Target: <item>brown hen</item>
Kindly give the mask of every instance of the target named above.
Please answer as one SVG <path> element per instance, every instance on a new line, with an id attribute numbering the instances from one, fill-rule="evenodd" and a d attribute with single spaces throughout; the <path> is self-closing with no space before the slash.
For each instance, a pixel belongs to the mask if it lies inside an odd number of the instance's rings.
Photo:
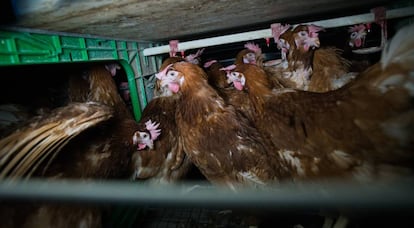
<path id="1" fill-rule="evenodd" d="M 320 43 L 318 33 L 322 28 L 312 25 L 297 25 L 294 29 L 286 31 L 280 35 L 279 41 L 282 52 L 288 52 L 286 59 L 282 59 L 280 65 L 264 67 L 266 71 L 273 80 L 278 80 L 287 88 L 292 88 L 316 92 L 324 92 L 336 89 L 341 87 L 353 79 L 354 79 L 356 74 L 348 73 L 350 62 L 341 56 L 342 52 L 340 49 L 332 47 L 320 47 Z"/>
<path id="2" fill-rule="evenodd" d="M 330 177 L 346 177 L 352 180 L 364 180 L 411 174 L 414 160 L 413 152 L 414 140 L 413 127 L 414 123 L 413 84 L 413 73 L 412 56 L 414 52 L 414 43 L 408 38 L 414 34 L 412 25 L 400 31 L 387 46 L 383 53 L 381 61 L 361 74 L 355 81 L 337 90 L 324 93 L 316 93 L 291 89 L 269 90 L 264 83 L 266 76 L 264 71 L 253 65 L 241 65 L 231 74 L 231 78 L 245 81 L 245 89 L 254 105 L 255 111 L 255 125 L 262 134 L 267 135 L 279 149 L 275 156 L 287 163 L 286 169 L 299 179 Z"/>
<path id="3" fill-rule="evenodd" d="M 132 154 L 142 142 L 148 142 L 138 136 L 146 135 L 146 129 L 136 122 L 117 91 L 116 86 L 109 71 L 103 65 L 92 66 L 85 78 L 90 90 L 83 89 L 78 91 L 85 94 L 70 96 L 74 99 L 82 100 L 86 98 L 83 103 L 72 102 L 45 115 L 36 117 L 30 120 L 27 125 L 17 130 L 8 136 L 0 140 L 0 144 L 5 145 L 1 151 L 2 167 L 1 173 L 2 177 L 16 178 L 27 177 L 59 178 L 94 179 L 128 179 L 133 171 L 131 160 Z M 7 217 L 11 224 L 19 224 L 15 220 L 26 220 L 24 227 L 48 226 L 53 227 L 71 227 L 75 226 L 94 227 L 101 227 L 101 217 L 98 209 L 85 207 L 81 210 L 77 207 L 63 206 L 54 206 L 47 204 L 32 205 L 29 213 L 15 213 L 15 217 Z M 18 208 L 8 207 L 7 210 L 21 210 Z M 86 81 L 77 81 L 82 84 Z M 77 83 L 69 83 L 74 86 Z"/>
<path id="4" fill-rule="evenodd" d="M 282 170 L 272 166 L 278 162 L 273 161 L 274 157 L 268 156 L 271 152 L 261 136 L 246 118 L 236 111 L 234 107 L 227 104 L 207 82 L 205 72 L 198 66 L 184 62 L 178 62 L 173 65 L 169 71 L 160 76 L 162 85 L 174 84 L 179 86 L 177 109 L 175 114 L 180 137 L 185 152 L 206 178 L 214 184 L 225 185 L 232 189 L 236 189 L 241 186 L 263 186 L 286 177 Z"/>

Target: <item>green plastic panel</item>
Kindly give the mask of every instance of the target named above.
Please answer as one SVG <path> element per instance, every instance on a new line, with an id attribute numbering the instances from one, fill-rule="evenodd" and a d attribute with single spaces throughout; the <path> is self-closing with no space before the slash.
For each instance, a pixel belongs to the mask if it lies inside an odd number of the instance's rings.
<path id="1" fill-rule="evenodd" d="M 133 41 L 127 41 L 85 37 L 68 35 L 45 34 L 28 32 L 0 30 L 0 66 L 35 64 L 46 64 L 97 61 L 119 61 L 127 74 L 134 116 L 136 120 L 140 120 L 142 108 L 146 106 L 147 102 L 147 96 L 144 74 L 156 72 L 158 68 L 156 64 L 147 64 L 150 62 L 155 63 L 155 60 L 148 61 L 142 59 L 141 54 L 143 48 L 155 46 L 153 43 L 141 43 Z M 143 73 L 143 67 L 147 71 Z M 148 57 L 152 59 L 157 57 Z"/>

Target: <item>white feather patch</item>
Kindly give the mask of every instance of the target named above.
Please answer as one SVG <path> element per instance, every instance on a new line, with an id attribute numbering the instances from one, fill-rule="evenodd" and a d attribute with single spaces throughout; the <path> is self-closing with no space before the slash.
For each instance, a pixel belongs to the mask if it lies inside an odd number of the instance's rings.
<path id="1" fill-rule="evenodd" d="M 217 165 L 219 166 L 217 167 L 222 167 L 220 160 L 218 159 L 217 158 L 213 153 L 210 153 L 210 157 L 215 160 Z"/>
<path id="2" fill-rule="evenodd" d="M 101 153 L 97 154 L 89 154 L 87 157 L 89 161 L 90 159 L 92 166 L 96 166 L 100 165 L 101 160 L 109 158 L 111 155 L 111 153 Z"/>
<path id="3" fill-rule="evenodd" d="M 404 75 L 398 74 L 389 77 L 381 82 L 378 86 L 378 87 L 382 93 L 386 93 L 389 89 L 395 88 L 394 87 L 399 85 L 403 83 L 404 79 Z"/>
<path id="4" fill-rule="evenodd" d="M 356 78 L 357 74 L 358 73 L 352 72 L 351 72 L 343 75 L 338 78 L 336 78 L 332 79 L 331 84 L 334 90 L 340 88 L 352 80 Z"/>
<path id="5" fill-rule="evenodd" d="M 381 61 L 382 70 L 392 63 L 398 62 L 405 63 L 409 64 L 414 62 L 414 23 L 404 27 L 399 30 L 394 36 L 390 41 L 389 39 L 382 52 Z"/>
<path id="6" fill-rule="evenodd" d="M 300 176 L 304 176 L 305 174 L 305 173 L 300 160 L 299 158 L 294 156 L 294 154 L 295 152 L 287 150 L 283 150 L 278 152 L 281 158 L 285 160 L 288 164 L 290 164 L 292 168 L 296 169 L 297 174 Z"/>
<path id="7" fill-rule="evenodd" d="M 169 152 L 166 159 L 167 163 L 173 159 L 173 153 Z"/>
<path id="8" fill-rule="evenodd" d="M 143 175 L 145 175 L 148 173 L 152 173 L 153 168 L 143 167 L 142 162 L 141 156 L 138 153 L 140 152 L 136 152 L 133 156 L 133 164 L 135 168 L 134 172 L 131 178 L 134 180 L 134 179 L 139 178 Z"/>
<path id="9" fill-rule="evenodd" d="M 236 147 L 238 151 L 249 151 L 252 149 L 249 147 L 244 146 L 246 145 L 237 145 L 237 147 Z"/>
<path id="10" fill-rule="evenodd" d="M 348 168 L 354 161 L 354 159 L 347 153 L 343 151 L 339 150 L 334 150 L 330 155 L 330 156 L 335 163 L 340 167 L 344 169 Z"/>
<path id="11" fill-rule="evenodd" d="M 385 122 L 381 123 L 381 127 L 383 132 L 390 137 L 398 140 L 401 146 L 402 145 L 408 145 L 410 141 L 412 138 L 412 127 L 414 124 L 414 110 L 412 110 L 401 114 L 391 119 L 390 119 Z"/>
<path id="12" fill-rule="evenodd" d="M 353 172 L 353 178 L 358 181 L 360 182 L 364 182 L 369 181 L 373 179 L 374 167 L 370 164 L 365 162 L 361 165 L 355 168 Z"/>
<path id="13" fill-rule="evenodd" d="M 277 94 L 275 95 L 281 94 L 295 92 L 297 92 L 297 90 L 290 88 L 282 88 L 278 89 L 276 88 L 272 90 L 272 93 Z"/>
<path id="14" fill-rule="evenodd" d="M 409 92 L 410 96 L 414 96 L 414 72 L 410 72 L 409 79 L 407 82 L 406 81 L 403 87 Z"/>
<path id="15" fill-rule="evenodd" d="M 320 161 L 320 159 L 318 158 L 313 158 L 313 162 L 311 167 L 311 171 L 315 174 L 317 174 L 319 171 L 318 165 Z"/>
<path id="16" fill-rule="evenodd" d="M 245 179 L 260 185 L 265 185 L 265 183 L 253 173 L 248 171 L 244 172 L 239 172 L 238 174 L 244 178 Z"/>

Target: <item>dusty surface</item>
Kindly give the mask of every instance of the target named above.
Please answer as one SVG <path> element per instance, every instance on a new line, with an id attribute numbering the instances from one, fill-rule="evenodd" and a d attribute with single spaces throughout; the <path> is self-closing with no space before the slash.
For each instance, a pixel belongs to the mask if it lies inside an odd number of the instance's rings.
<path id="1" fill-rule="evenodd" d="M 21 0 L 16 2 L 15 9 L 17 20 L 12 26 L 58 32 L 74 33 L 113 38 L 144 41 L 167 41 L 171 39 L 190 39 L 228 34 L 244 31 L 250 31 L 258 29 L 269 28 L 271 23 L 280 22 L 308 22 L 314 20 L 326 19 L 362 13 L 368 13 L 371 8 L 393 2 L 381 0 L 295 0 L 166 0 L 139 1 L 135 0 L 120 0 L 116 1 L 108 0 L 85 1 L 81 0 Z"/>

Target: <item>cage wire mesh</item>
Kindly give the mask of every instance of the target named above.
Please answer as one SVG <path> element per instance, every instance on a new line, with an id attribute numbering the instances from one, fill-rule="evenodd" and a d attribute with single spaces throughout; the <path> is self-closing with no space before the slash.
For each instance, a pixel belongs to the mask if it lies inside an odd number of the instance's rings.
<path id="1" fill-rule="evenodd" d="M 74 204 L 81 209 L 92 206 L 101 208 L 104 212 L 102 216 L 103 227 L 143 227 L 147 228 L 194 227 L 227 227 L 231 228 L 256 227 L 264 228 L 269 227 L 323 227 L 326 221 L 330 220 L 334 222 L 339 219 L 342 212 L 349 219 L 348 228 L 371 227 L 387 223 L 391 223 L 396 226 L 407 224 L 414 225 L 411 218 L 414 214 L 413 180 L 388 183 L 376 183 L 360 185 L 348 185 L 343 183 L 322 185 L 318 184 L 288 185 L 276 186 L 267 190 L 247 189 L 234 192 L 207 185 L 206 188 L 192 188 L 193 184 L 154 186 L 131 182 L 97 182 L 37 180 L 15 181 L 0 181 L 0 200 L 2 204 L 7 203 L 48 202 L 58 206 L 70 205 Z"/>
<path id="2" fill-rule="evenodd" d="M 112 213 L 112 221 L 105 221 L 105 227 L 134 227 L 157 228 L 208 228 L 212 227 L 221 228 L 239 228 L 262 227 L 274 227 L 275 223 L 279 227 L 322 227 L 324 221 L 324 217 L 316 211 L 297 211 L 283 212 L 260 210 L 261 209 L 249 210 L 227 209 L 192 207 L 194 208 L 169 208 L 153 207 L 141 208 L 126 207 L 115 209 Z"/>
<path id="3" fill-rule="evenodd" d="M 147 208 L 144 215 L 136 218 L 133 225 L 135 227 L 149 227 L 153 228 L 160 227 L 160 228 L 199 227 L 246 227 L 248 226 L 241 224 L 240 218 L 234 218 L 231 216 L 226 216 L 226 212 L 213 209 L 199 208 Z"/>

